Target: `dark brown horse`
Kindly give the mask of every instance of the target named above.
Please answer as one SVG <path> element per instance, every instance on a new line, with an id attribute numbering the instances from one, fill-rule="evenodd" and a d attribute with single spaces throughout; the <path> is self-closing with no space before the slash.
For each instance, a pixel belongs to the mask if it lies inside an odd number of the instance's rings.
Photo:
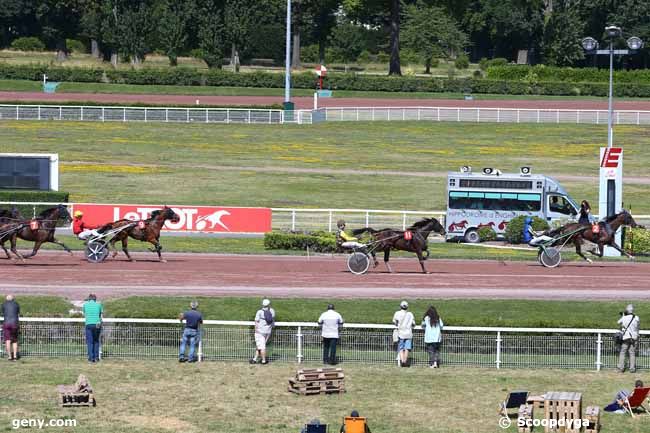
<path id="1" fill-rule="evenodd" d="M 587 241 L 595 245 L 598 249 L 598 253 L 591 252 L 599 257 L 603 256 L 605 246 L 610 246 L 629 258 L 634 258 L 615 243 L 615 232 L 622 226 L 631 226 L 632 228 L 643 227 L 637 224 L 628 211 L 624 210 L 621 212 L 608 218 L 603 222 L 598 222 L 598 232 L 595 233 L 591 224 L 570 223 L 558 229 L 548 232 L 549 236 L 556 237 L 576 231 L 569 239 L 563 238 L 559 239 L 554 245 L 559 245 L 564 243 L 573 242 L 576 249 L 576 253 L 585 260 L 590 263 L 593 262 L 582 253 L 582 246 L 588 246 Z"/>
<path id="2" fill-rule="evenodd" d="M 113 251 L 112 255 L 113 259 L 118 254 L 115 244 L 118 240 L 122 242 L 122 250 L 130 261 L 136 261 L 130 255 L 128 251 L 128 238 L 131 237 L 137 240 L 151 243 L 155 247 L 150 251 L 158 253 L 159 262 L 167 262 L 161 257 L 160 232 L 166 220 L 170 220 L 174 223 L 178 222 L 180 218 L 172 209 L 165 206 L 163 209 L 153 211 L 149 219 L 137 222 L 126 219 L 119 220 L 102 226 L 98 231 L 103 233 L 107 231 L 127 226 L 125 229 L 116 234 L 109 243 L 109 248 Z"/>
<path id="3" fill-rule="evenodd" d="M 16 207 L 14 207 L 10 210 L 0 209 L 0 243 L 8 259 L 14 260 L 13 258 L 9 253 L 4 244 L 9 239 L 11 246 L 11 251 L 19 258 L 24 261 L 23 256 L 16 250 L 16 244 L 17 232 L 25 226 L 22 217 Z"/>
<path id="4" fill-rule="evenodd" d="M 20 223 L 21 227 L 15 234 L 18 238 L 35 243 L 31 253 L 23 256 L 27 258 L 35 256 L 43 243 L 54 243 L 62 247 L 71 255 L 74 253 L 64 244 L 56 239 L 54 236 L 58 220 L 62 220 L 68 223 L 71 219 L 66 206 L 61 204 L 55 207 L 47 209 L 40 213 L 36 218 L 29 220 L 22 220 L 15 223 Z M 15 237 L 0 240 L 0 243 L 5 251 L 4 242 L 10 239 L 12 245 L 11 249 L 15 254 Z"/>
<path id="5" fill-rule="evenodd" d="M 378 263 L 375 256 L 375 251 L 384 251 L 384 262 L 390 273 L 392 273 L 392 269 L 388 263 L 391 249 L 415 252 L 418 258 L 423 273 L 427 273 L 424 265 L 424 261 L 428 256 L 428 248 L 427 239 L 430 233 L 434 231 L 442 235 L 446 234 L 445 229 L 436 218 L 424 218 L 414 224 L 405 231 L 395 230 L 389 228 L 381 230 L 375 230 L 369 227 L 358 229 L 353 231 L 353 235 L 359 235 L 366 232 L 371 233 L 374 239 L 378 243 L 371 249 L 371 253 L 375 261 L 375 267 Z M 426 251 L 426 256 L 423 255 L 423 251 Z"/>

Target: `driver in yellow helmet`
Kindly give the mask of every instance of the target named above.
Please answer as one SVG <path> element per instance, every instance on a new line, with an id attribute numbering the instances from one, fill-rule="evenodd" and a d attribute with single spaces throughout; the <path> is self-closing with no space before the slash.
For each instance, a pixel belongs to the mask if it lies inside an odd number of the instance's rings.
<path id="1" fill-rule="evenodd" d="M 87 240 L 88 237 L 93 236 L 98 236 L 100 233 L 95 230 L 99 227 L 87 225 L 83 218 L 83 212 L 79 210 L 74 212 L 73 227 L 73 233 L 81 240 Z"/>
<path id="2" fill-rule="evenodd" d="M 346 224 L 343 219 L 337 221 L 337 227 L 338 229 L 336 233 L 337 244 L 343 248 L 363 248 L 365 245 L 359 242 L 357 238 L 353 236 L 346 233 L 345 228 Z"/>

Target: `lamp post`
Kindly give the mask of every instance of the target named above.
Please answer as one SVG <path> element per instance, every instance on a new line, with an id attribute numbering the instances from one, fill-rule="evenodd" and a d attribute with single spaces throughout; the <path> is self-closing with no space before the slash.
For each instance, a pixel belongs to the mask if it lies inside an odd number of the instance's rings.
<path id="1" fill-rule="evenodd" d="M 586 55 L 609 55 L 608 123 L 608 135 L 607 148 L 600 148 L 600 177 L 599 200 L 599 218 L 605 218 L 614 215 L 622 206 L 622 147 L 613 148 L 613 61 L 614 55 L 623 55 L 634 54 L 643 47 L 643 42 L 640 38 L 633 36 L 626 41 L 629 49 L 614 49 L 614 42 L 622 36 L 622 30 L 619 26 L 610 25 L 605 28 L 605 34 L 609 45 L 608 49 L 600 50 L 598 42 L 593 37 L 587 37 L 582 40 L 582 46 Z M 606 247 L 605 255 L 621 255 L 616 251 Z M 621 238 L 620 232 L 616 237 L 616 241 L 620 246 Z"/>
<path id="2" fill-rule="evenodd" d="M 290 99 L 291 76 L 291 0 L 287 0 L 286 29 L 286 39 L 285 62 L 285 94 L 283 106 L 285 111 L 292 113 L 294 106 Z M 292 120 L 291 118 L 286 120 Z"/>

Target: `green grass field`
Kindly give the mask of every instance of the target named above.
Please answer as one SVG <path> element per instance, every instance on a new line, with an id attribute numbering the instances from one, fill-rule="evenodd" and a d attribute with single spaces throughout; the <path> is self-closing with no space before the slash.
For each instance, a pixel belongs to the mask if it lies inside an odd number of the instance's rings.
<path id="1" fill-rule="evenodd" d="M 520 165 L 532 165 L 534 172 L 552 175 L 592 176 L 562 183 L 577 200 L 585 198 L 594 204 L 597 200 L 598 148 L 605 143 L 606 126 L 567 125 L 427 123 L 423 122 L 331 123 L 308 126 L 143 124 L 59 122 L 10 122 L 0 123 L 0 147 L 5 152 L 58 152 L 61 160 L 61 189 L 71 192 L 71 200 L 79 202 L 152 203 L 324 208 L 443 209 L 445 201 L 445 172 L 467 164 L 475 167 L 494 166 L 508 172 L 517 171 Z M 632 126 L 615 127 L 616 143 L 625 147 L 625 176 L 646 176 L 650 157 L 646 149 L 650 142 L 650 129 Z M 623 201 L 637 213 L 650 213 L 649 184 L 627 183 Z M 411 172 L 430 173 L 429 177 L 415 177 L 404 175 Z M 310 170 L 297 173 L 294 168 Z M 345 170 L 363 170 L 358 173 Z"/>
<path id="2" fill-rule="evenodd" d="M 425 368 L 398 369 L 394 367 L 345 365 L 347 393 L 341 395 L 319 396 L 298 396 L 287 392 L 287 378 L 295 374 L 296 365 L 278 363 L 263 367 L 231 362 L 208 362 L 196 365 L 180 364 L 173 361 L 105 361 L 94 366 L 78 360 L 26 358 L 20 362 L 3 366 L 4 378 L 0 386 L 0 431 L 12 431 L 12 419 L 55 418 L 76 419 L 77 427 L 56 430 L 65 432 L 156 433 L 170 431 L 236 433 L 270 432 L 277 433 L 298 433 L 303 424 L 314 418 L 330 425 L 330 432 L 337 432 L 343 417 L 355 409 L 368 418 L 373 433 L 477 433 L 516 432 L 516 424 L 504 431 L 498 425 L 497 407 L 509 391 L 523 389 L 537 395 L 552 390 L 583 392 L 583 406 L 608 404 L 619 389 L 630 389 L 636 376 L 618 374 L 610 371 L 596 372 L 550 370 L 525 371 L 446 367 L 436 370 Z M 79 373 L 86 374 L 95 390 L 97 408 L 58 408 L 56 384 L 73 384 Z M 624 415 L 603 414 L 602 433 L 627 432 L 650 432 L 647 417 L 632 418 Z M 537 418 L 544 412 L 536 409 Z"/>

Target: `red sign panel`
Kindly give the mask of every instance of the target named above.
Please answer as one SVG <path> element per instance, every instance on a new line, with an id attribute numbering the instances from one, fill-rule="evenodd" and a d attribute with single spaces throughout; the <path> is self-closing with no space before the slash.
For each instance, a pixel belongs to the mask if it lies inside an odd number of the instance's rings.
<path id="1" fill-rule="evenodd" d="M 210 233 L 223 232 L 246 233 L 263 233 L 271 230 L 272 211 L 268 208 L 244 208 L 201 206 L 170 206 L 180 218 L 177 224 L 168 220 L 162 230 L 181 232 L 201 232 Z M 162 206 L 140 205 L 86 204 L 75 204 L 73 211 L 82 210 L 84 221 L 91 226 L 96 226 L 122 219 L 128 219 L 137 221 L 149 218 L 152 211 L 163 208 Z"/>
<path id="2" fill-rule="evenodd" d="M 603 154 L 603 159 L 602 159 L 600 167 L 607 168 L 618 168 L 619 162 L 622 154 L 623 148 L 618 148 L 613 147 L 609 148 L 606 148 Z"/>

